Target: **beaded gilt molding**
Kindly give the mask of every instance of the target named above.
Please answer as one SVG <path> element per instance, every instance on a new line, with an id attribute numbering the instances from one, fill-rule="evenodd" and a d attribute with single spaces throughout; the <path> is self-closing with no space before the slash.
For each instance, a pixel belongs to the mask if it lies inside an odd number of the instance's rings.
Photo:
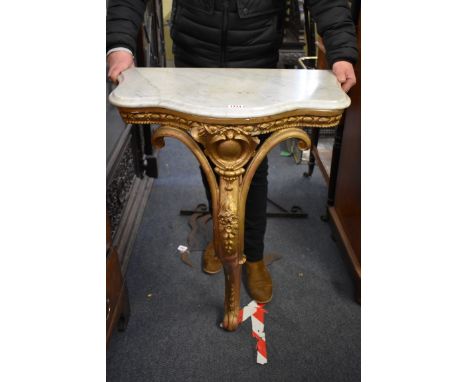
<path id="1" fill-rule="evenodd" d="M 157 124 L 169 126 L 192 132 L 197 132 L 197 135 L 203 135 L 205 131 L 210 134 L 215 134 L 227 129 L 252 136 L 273 132 L 281 129 L 298 127 L 301 128 L 305 127 L 328 128 L 336 127 L 339 124 L 342 117 L 343 110 L 329 111 L 316 110 L 312 112 L 309 110 L 304 111 L 300 110 L 296 110 L 267 117 L 256 117 L 247 119 L 243 118 L 236 119 L 230 118 L 210 118 L 161 109 L 152 108 L 130 109 L 120 108 L 120 114 L 125 122 L 131 124 Z"/>

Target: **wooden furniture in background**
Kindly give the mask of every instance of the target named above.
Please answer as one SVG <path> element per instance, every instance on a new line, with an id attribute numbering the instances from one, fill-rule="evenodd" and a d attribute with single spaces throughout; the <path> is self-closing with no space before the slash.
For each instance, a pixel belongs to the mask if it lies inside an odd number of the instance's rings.
<path id="1" fill-rule="evenodd" d="M 284 0 L 285 2 L 284 24 L 283 37 L 282 43 L 279 50 L 279 57 L 278 68 L 298 68 L 298 59 L 304 55 L 304 48 L 305 44 L 304 33 L 304 15 L 303 8 L 298 0 Z"/>
<path id="2" fill-rule="evenodd" d="M 113 245 L 118 253 L 123 275 L 125 275 L 132 248 L 153 183 L 153 178 L 157 178 L 157 163 L 151 143 L 151 126 L 127 125 L 122 121 L 115 107 L 107 102 L 107 97 L 115 86 L 108 80 L 106 96 L 107 107 L 106 122 L 106 144 L 107 148 L 106 179 L 106 207 L 110 222 L 111 234 Z M 144 20 L 137 43 L 137 50 L 136 54 L 138 66 L 164 66 L 166 61 L 164 51 L 163 21 L 161 0 L 149 0 L 147 4 Z"/>
<path id="3" fill-rule="evenodd" d="M 361 142 L 361 77 L 360 73 L 361 63 L 361 56 L 355 68 L 357 83 L 350 91 L 351 105 L 346 111 L 342 122 L 337 129 L 333 151 L 328 197 L 328 213 L 334 233 L 347 256 L 356 281 L 356 299 L 360 303 L 361 279 Z M 352 6 L 352 12 L 357 29 L 358 47 L 360 52 L 360 0 L 354 0 Z"/>
<path id="4" fill-rule="evenodd" d="M 318 34 L 315 22 L 312 18 L 311 13 L 306 2 L 303 3 L 306 44 L 307 55 L 301 59 L 301 66 L 308 69 L 328 69 L 328 67 L 325 56 L 325 50 L 321 38 Z M 309 156 L 308 171 L 303 174 L 306 178 L 312 176 L 316 164 L 318 166 L 327 185 L 329 184 L 329 180 L 330 172 L 329 167 L 325 164 L 330 162 L 321 157 L 327 154 L 328 160 L 332 153 L 320 154 L 318 147 L 319 139 L 323 129 L 313 128 L 310 131 L 310 136 L 312 143 L 311 150 Z"/>
<path id="5" fill-rule="evenodd" d="M 122 275 L 118 255 L 116 249 L 112 245 L 110 224 L 108 219 L 106 216 L 106 343 L 108 343 L 114 328 L 117 326 L 119 330 L 124 330 L 127 325 L 130 313 L 130 307 L 128 298 L 128 294 L 125 281 Z"/>

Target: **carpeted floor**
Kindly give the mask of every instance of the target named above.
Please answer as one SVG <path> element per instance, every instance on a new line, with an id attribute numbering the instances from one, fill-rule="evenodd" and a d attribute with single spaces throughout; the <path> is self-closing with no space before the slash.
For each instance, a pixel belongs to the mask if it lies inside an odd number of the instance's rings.
<path id="1" fill-rule="evenodd" d="M 291 158 L 281 157 L 279 147 L 270 153 L 269 198 L 289 209 L 293 205 L 300 205 L 310 216 L 306 219 L 269 219 L 266 237 L 266 252 L 280 253 L 283 257 L 269 266 L 274 282 L 274 298 L 266 307 L 265 329 L 268 355 L 268 363 L 264 366 L 256 364 L 256 343 L 251 334 L 250 322 L 244 323 L 236 332 L 230 333 L 219 328 L 223 310 L 224 280 L 222 273 L 210 276 L 201 272 L 201 251 L 191 252 L 192 268 L 182 262 L 177 252 L 177 245 L 187 243 L 189 217 L 179 215 L 179 209 L 189 209 L 206 200 L 196 161 L 184 146 L 176 141 L 168 139 L 159 157 L 159 177 L 155 182 L 141 225 L 127 272 L 127 279 L 131 308 L 131 316 L 127 330 L 123 333 L 115 332 L 109 344 L 107 358 L 107 379 L 112 382 L 175 381 L 360 381 L 360 307 L 353 299 L 353 281 L 336 243 L 332 241 L 328 224 L 321 221 L 319 216 L 325 212 L 327 188 L 317 168 L 310 179 L 301 177 L 307 166 L 297 166 Z M 251 300 L 242 286 L 241 305 L 246 306 Z"/>

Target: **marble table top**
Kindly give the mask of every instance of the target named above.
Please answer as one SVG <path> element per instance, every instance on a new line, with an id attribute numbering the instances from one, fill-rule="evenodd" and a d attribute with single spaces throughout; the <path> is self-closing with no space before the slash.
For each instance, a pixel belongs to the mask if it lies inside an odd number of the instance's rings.
<path id="1" fill-rule="evenodd" d="M 196 115 L 218 118 L 247 118 L 268 116 L 299 109 L 326 110 L 342 110 L 350 106 L 350 99 L 342 89 L 331 71 L 323 70 L 279 69 L 184 68 L 132 68 L 122 73 L 119 79 L 119 85 L 109 96 L 109 101 L 117 107 L 132 108 L 152 107 L 163 108 Z"/>

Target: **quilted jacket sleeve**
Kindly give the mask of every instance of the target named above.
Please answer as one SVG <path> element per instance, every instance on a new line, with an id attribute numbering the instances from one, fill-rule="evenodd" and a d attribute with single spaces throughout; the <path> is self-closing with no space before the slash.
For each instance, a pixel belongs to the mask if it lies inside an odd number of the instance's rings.
<path id="1" fill-rule="evenodd" d="M 108 2 L 106 22 L 106 51 L 118 47 L 124 47 L 130 49 L 134 55 L 135 54 L 136 48 L 136 42 L 139 29 L 143 21 L 143 17 L 146 6 L 146 0 L 109 0 Z"/>
<path id="2" fill-rule="evenodd" d="M 358 53 L 355 26 L 353 22 L 347 0 L 306 0 L 309 11 L 310 10 L 312 18 L 316 21 L 318 32 L 323 39 L 326 50 L 327 61 L 330 67 L 337 61 L 344 60 L 355 64 L 358 58 Z"/>

